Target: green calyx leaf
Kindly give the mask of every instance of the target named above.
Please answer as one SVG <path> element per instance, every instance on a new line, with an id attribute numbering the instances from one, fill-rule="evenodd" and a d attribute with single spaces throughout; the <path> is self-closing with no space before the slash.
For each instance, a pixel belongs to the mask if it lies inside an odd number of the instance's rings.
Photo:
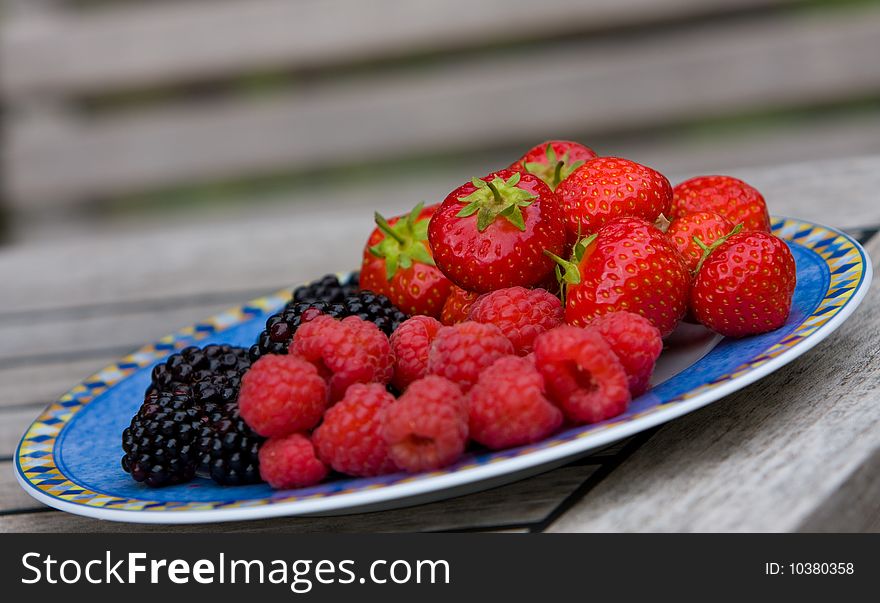
<path id="1" fill-rule="evenodd" d="M 597 234 L 593 234 L 587 237 L 579 238 L 573 247 L 571 258 L 566 260 L 554 254 L 548 250 L 542 252 L 556 262 L 555 270 L 556 278 L 560 285 L 561 297 L 564 306 L 566 299 L 568 286 L 580 284 L 581 278 L 580 265 L 584 258 L 587 250 L 596 238 Z"/>
<path id="2" fill-rule="evenodd" d="M 694 272 L 694 275 L 698 273 L 706 260 L 714 250 L 718 248 L 732 236 L 740 232 L 743 228 L 743 223 L 738 224 L 728 233 L 714 242 L 710 245 L 706 245 L 698 236 L 694 235 L 693 240 L 703 252 L 701 257 Z"/>
<path id="3" fill-rule="evenodd" d="M 582 160 L 571 161 L 567 150 L 561 158 L 557 158 L 556 153 L 551 144 L 548 143 L 545 153 L 546 157 L 546 162 L 527 162 L 523 164 L 526 171 L 538 177 L 554 190 L 566 178 L 578 168 L 586 162 Z"/>
<path id="4" fill-rule="evenodd" d="M 390 282 L 399 268 L 408 269 L 416 262 L 434 267 L 435 263 L 427 243 L 429 218 L 420 219 L 420 215 L 424 207 L 424 203 L 420 203 L 405 217 L 397 220 L 393 225 L 377 212 L 374 217 L 379 230 L 385 235 L 381 242 L 367 249 L 372 255 L 385 259 L 386 277 Z"/>
<path id="5" fill-rule="evenodd" d="M 464 218 L 477 214 L 477 229 L 482 232 L 497 218 L 501 216 L 521 231 L 525 231 L 525 224 L 521 209 L 530 205 L 537 196 L 517 186 L 521 178 L 521 173 L 514 173 L 506 181 L 497 175 L 490 183 L 478 178 L 473 178 L 472 183 L 477 189 L 467 196 L 459 198 L 459 201 L 466 204 L 456 215 L 460 218 Z"/>

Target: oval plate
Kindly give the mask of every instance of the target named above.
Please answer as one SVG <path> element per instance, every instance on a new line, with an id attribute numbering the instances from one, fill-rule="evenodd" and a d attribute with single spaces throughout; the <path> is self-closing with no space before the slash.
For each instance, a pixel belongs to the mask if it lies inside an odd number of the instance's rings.
<path id="1" fill-rule="evenodd" d="M 834 331 L 855 309 L 868 290 L 873 271 L 862 247 L 847 235 L 833 229 L 793 219 L 773 219 L 773 231 L 790 245 L 797 264 L 797 286 L 788 324 L 772 333 L 738 340 L 724 339 L 698 327 L 683 327 L 671 337 L 655 372 L 653 389 L 633 402 L 625 414 L 599 424 L 569 429 L 537 444 L 493 453 L 469 454 L 449 469 L 418 475 L 396 474 L 367 479 L 339 479 L 306 489 L 275 492 L 265 485 L 222 487 L 202 478 L 182 485 L 155 490 L 135 482 L 121 469 L 120 435 L 141 403 L 152 366 L 173 352 L 194 343 L 223 342 L 249 347 L 268 317 L 288 300 L 289 290 L 250 302 L 146 346 L 81 383 L 48 408 L 26 431 L 16 452 L 16 475 L 26 491 L 38 500 L 57 509 L 101 519 L 149 523 L 190 523 L 265 518 L 273 516 L 345 513 L 407 506 L 485 489 L 545 471 L 595 449 L 700 408 L 767 375 L 806 352 Z"/>

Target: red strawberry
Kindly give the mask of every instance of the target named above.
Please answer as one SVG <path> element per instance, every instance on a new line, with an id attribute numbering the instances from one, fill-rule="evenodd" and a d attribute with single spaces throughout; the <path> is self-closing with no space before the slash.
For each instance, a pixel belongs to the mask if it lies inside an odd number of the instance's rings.
<path id="1" fill-rule="evenodd" d="M 731 236 L 705 259 L 696 277 L 691 295 L 691 309 L 698 320 L 707 327 L 725 336 L 736 337 L 762 333 L 776 329 L 785 324 L 790 312 L 792 298 L 796 283 L 796 267 L 794 259 L 786 243 L 771 234 L 763 232 L 743 232 Z"/>
<path id="2" fill-rule="evenodd" d="M 361 288 L 385 295 L 402 311 L 409 314 L 421 314 L 439 317 L 451 287 L 451 283 L 436 266 L 427 241 L 428 224 L 436 206 L 425 208 L 420 203 L 406 216 L 397 217 L 387 221 L 379 213 L 375 214 L 377 226 L 368 241 L 364 251 L 360 279 Z"/>
<path id="3" fill-rule="evenodd" d="M 556 196 L 538 177 L 509 170 L 502 170 L 461 186 L 448 195 L 430 221 L 428 234 L 435 261 L 446 276 L 461 288 L 481 293 L 517 285 L 527 287 L 539 283 L 553 272 L 553 261 L 542 253 L 545 249 L 555 254 L 562 253 L 566 243 L 563 212 Z"/>
<path id="4" fill-rule="evenodd" d="M 549 186 L 554 189 L 575 170 L 589 160 L 598 156 L 593 150 L 577 142 L 558 140 L 551 140 L 532 147 L 529 151 L 513 164 L 508 169 L 538 176 Z"/>
<path id="5" fill-rule="evenodd" d="M 568 231 L 572 241 L 579 236 L 595 233 L 610 220 L 624 216 L 639 217 L 652 223 L 661 214 L 668 214 L 672 203 L 672 188 L 665 176 L 653 169 L 626 159 L 610 157 L 601 157 L 587 161 L 560 184 L 556 192 L 565 209 Z"/>
<path id="6" fill-rule="evenodd" d="M 700 176 L 678 184 L 673 190 L 674 197 L 671 211 L 669 215 L 670 219 L 689 213 L 700 211 L 713 211 L 723 216 L 735 224 L 742 224 L 745 231 L 759 231 L 770 232 L 769 216 L 765 200 L 759 191 L 742 181 L 728 176 Z"/>
<path id="7" fill-rule="evenodd" d="M 692 273 L 696 273 L 700 261 L 713 245 L 719 244 L 725 237 L 741 230 L 741 225 L 736 227 L 728 220 L 715 212 L 707 211 L 684 214 L 674 219 L 666 231 L 666 235 L 679 252 Z"/>
<path id="8" fill-rule="evenodd" d="M 641 314 L 655 325 L 664 337 L 670 334 L 686 312 L 691 277 L 680 255 L 660 230 L 640 218 L 624 217 L 610 221 L 596 234 L 581 240 L 575 245 L 571 261 L 555 258 L 562 270 L 557 269 L 564 287 L 566 305 L 565 318 L 567 323 L 584 327 L 597 317 L 614 311 L 625 310 Z"/>
<path id="9" fill-rule="evenodd" d="M 468 319 L 470 310 L 480 295 L 479 293 L 468 291 L 457 286 L 453 285 L 449 295 L 443 307 L 440 319 L 443 325 L 450 326 L 462 322 Z"/>

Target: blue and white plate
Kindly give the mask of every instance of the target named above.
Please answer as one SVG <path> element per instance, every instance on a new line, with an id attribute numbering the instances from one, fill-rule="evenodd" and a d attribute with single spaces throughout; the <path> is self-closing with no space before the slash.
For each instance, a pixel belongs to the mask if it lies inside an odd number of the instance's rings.
<path id="1" fill-rule="evenodd" d="M 145 347 L 82 382 L 49 407 L 26 431 L 16 453 L 16 475 L 26 491 L 38 500 L 57 509 L 101 519 L 150 523 L 187 523 L 252 519 L 291 515 L 344 513 L 399 507 L 481 490 L 548 470 L 595 449 L 700 408 L 767 375 L 800 356 L 833 332 L 856 308 L 867 291 L 872 277 L 871 265 L 861 245 L 837 230 L 793 219 L 773 219 L 773 231 L 789 244 L 797 263 L 797 286 L 788 324 L 772 333 L 737 340 L 721 338 L 697 327 L 683 327 L 672 336 L 658 364 L 651 390 L 633 402 L 625 414 L 598 424 L 568 429 L 538 444 L 492 453 L 471 454 L 445 470 L 416 475 L 396 474 L 375 478 L 339 479 L 310 488 L 275 492 L 265 485 L 222 487 L 201 477 L 186 484 L 155 490 L 135 482 L 121 468 L 121 433 L 141 403 L 152 366 L 172 352 L 192 344 L 221 343 L 250 346 L 268 317 L 288 300 L 289 290 L 261 298 L 192 326 Z"/>

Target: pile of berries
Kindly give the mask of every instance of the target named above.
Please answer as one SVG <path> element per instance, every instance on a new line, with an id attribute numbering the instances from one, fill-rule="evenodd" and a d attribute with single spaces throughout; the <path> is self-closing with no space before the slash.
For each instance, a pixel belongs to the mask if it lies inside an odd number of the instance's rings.
<path id="1" fill-rule="evenodd" d="M 149 485 L 177 484 L 203 472 L 221 483 L 249 483 L 258 477 L 274 488 L 306 487 L 339 474 L 364 478 L 394 472 L 428 472 L 453 464 L 472 446 L 495 450 L 535 443 L 565 427 L 606 421 L 626 411 L 631 400 L 646 393 L 665 338 L 683 321 L 697 322 L 727 337 L 743 337 L 777 329 L 788 320 L 795 283 L 795 262 L 787 245 L 770 232 L 769 214 L 761 193 L 743 181 L 727 176 L 702 176 L 674 186 L 658 171 L 623 158 L 601 157 L 583 144 L 551 140 L 536 146 L 508 167 L 462 184 L 437 205 L 418 205 L 408 214 L 387 219 L 378 214 L 362 254 L 359 278 L 343 283 L 331 275 L 295 291 L 289 303 L 269 320 L 247 355 L 235 350 L 235 366 L 219 363 L 187 369 L 183 360 L 170 360 L 154 370 L 154 380 L 142 407 L 123 436 L 124 468 Z"/>

